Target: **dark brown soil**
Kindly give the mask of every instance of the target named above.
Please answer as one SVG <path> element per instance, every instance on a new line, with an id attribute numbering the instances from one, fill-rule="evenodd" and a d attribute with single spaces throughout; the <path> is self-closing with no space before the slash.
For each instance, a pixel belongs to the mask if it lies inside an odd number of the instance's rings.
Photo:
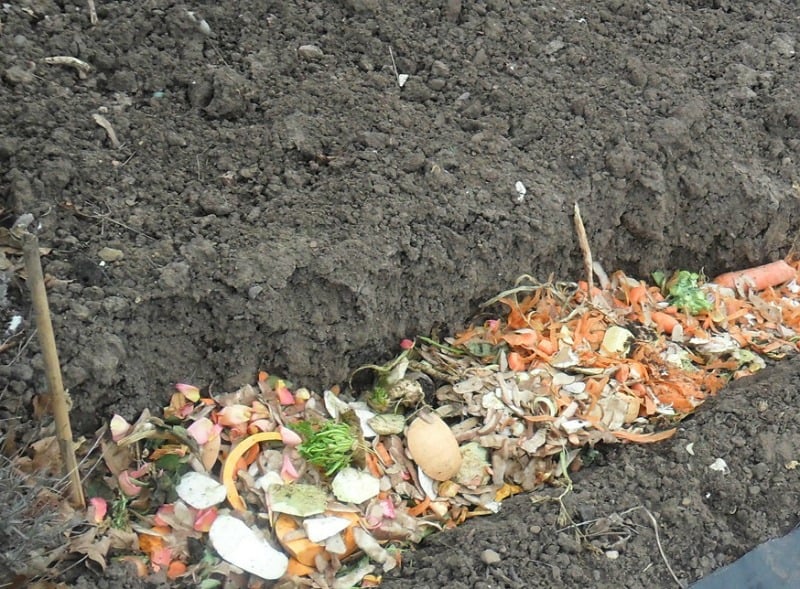
<path id="1" fill-rule="evenodd" d="M 297 1 L 97 1 L 99 23 L 91 27 L 84 0 L 20 0 L 0 7 L 0 202 L 7 227 L 20 213 L 34 213 L 46 248 L 45 271 L 56 279 L 50 298 L 77 433 L 90 434 L 116 411 L 129 418 L 164 405 L 172 382 L 187 381 L 221 390 L 251 382 L 260 368 L 314 388 L 344 382 L 354 367 L 393 356 L 400 337 L 456 329 L 475 311 L 477 303 L 505 288 L 521 273 L 577 280 L 581 265 L 570 214 L 579 200 L 596 258 L 606 267 L 644 277 L 657 268 L 704 269 L 709 274 L 779 258 L 791 250 L 800 224 L 800 73 L 796 51 L 800 26 L 794 1 L 661 0 L 380 2 L 376 0 Z M 656 517 L 665 553 L 681 581 L 692 581 L 797 523 L 797 472 L 785 466 L 800 458 L 798 363 L 790 362 L 734 387 L 687 422 L 677 439 L 657 446 L 604 449 L 603 465 L 578 473 L 565 505 L 577 524 L 643 505 Z M 651 521 L 643 509 L 623 515 L 624 545 L 611 546 L 619 535 L 596 536 L 599 552 L 583 547 L 572 530 L 556 531 L 557 503 L 532 504 L 527 495 L 505 503 L 501 513 L 432 539 L 408 556 L 404 570 L 387 587 L 667 587 L 674 584 L 658 552 Z M 45 388 L 26 292 L 9 279 L 2 320 L 21 312 L 25 329 L 0 356 L 4 411 L 27 422 L 33 396 Z M 66 54 L 91 64 L 89 76 L 43 59 Z M 87 573 L 81 587 L 139 586 L 113 575 L 101 580 Z M 116 147 L 92 115 L 103 115 L 121 143 Z M 720 456 L 729 463 L 727 476 L 707 469 Z M 102 248 L 120 250 L 122 259 L 102 263 Z M 489 547 L 501 561 L 488 567 L 479 556 Z M 391 54 L 399 73 L 410 76 L 402 89 L 396 83 Z M 528 188 L 523 199 L 514 190 L 518 180 Z M 621 555 L 612 561 L 602 551 L 613 548 Z"/>

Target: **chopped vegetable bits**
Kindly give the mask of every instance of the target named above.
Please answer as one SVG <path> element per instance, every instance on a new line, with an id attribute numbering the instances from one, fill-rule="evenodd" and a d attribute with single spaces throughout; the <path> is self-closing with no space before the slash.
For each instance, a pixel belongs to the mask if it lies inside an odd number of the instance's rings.
<path id="1" fill-rule="evenodd" d="M 147 555 L 150 571 L 165 571 L 169 579 L 190 576 L 202 586 L 249 586 L 247 573 L 265 579 L 304 577 L 306 586 L 376 586 L 382 573 L 400 564 L 399 544 L 418 541 L 433 531 L 459 525 L 470 517 L 498 512 L 501 500 L 552 481 L 581 466 L 582 452 L 600 443 L 655 442 L 671 436 L 677 423 L 730 380 L 762 369 L 766 360 L 797 353 L 800 328 L 798 265 L 785 262 L 724 276 L 712 283 L 689 271 L 656 274 L 656 286 L 615 273 L 589 294 L 586 283 L 535 283 L 528 278 L 486 304 L 496 314 L 441 342 L 423 337 L 402 342 L 400 355 L 387 365 L 362 367 L 375 373 L 376 383 L 360 395 L 335 388 L 317 394 L 261 372 L 256 385 L 211 398 L 192 385 L 180 384 L 160 418 L 145 411 L 134 425 L 115 415 L 103 453 L 116 499 L 108 511 L 101 501 L 92 500 L 88 518 L 106 532 L 119 528 L 139 539 L 126 545 Z M 206 546 L 200 559 L 189 541 Z M 146 571 L 143 561 L 134 561 L 140 573 Z"/>

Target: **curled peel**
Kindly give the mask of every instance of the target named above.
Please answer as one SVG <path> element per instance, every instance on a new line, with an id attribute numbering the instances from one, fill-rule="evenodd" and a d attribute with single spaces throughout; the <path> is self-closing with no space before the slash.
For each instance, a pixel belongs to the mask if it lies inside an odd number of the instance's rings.
<path id="1" fill-rule="evenodd" d="M 222 481 L 226 489 L 227 500 L 234 509 L 241 512 L 247 509 L 239 494 L 235 482 L 236 466 L 240 458 L 252 447 L 256 444 L 266 441 L 281 441 L 281 435 L 277 432 L 261 432 L 252 435 L 244 439 L 233 448 L 226 459 L 222 471 Z"/>

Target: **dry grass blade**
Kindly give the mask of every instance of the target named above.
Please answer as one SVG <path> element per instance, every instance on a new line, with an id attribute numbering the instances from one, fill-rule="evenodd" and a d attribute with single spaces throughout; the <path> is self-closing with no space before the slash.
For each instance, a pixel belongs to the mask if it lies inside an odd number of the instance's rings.
<path id="1" fill-rule="evenodd" d="M 653 514 L 646 508 L 642 506 L 641 508 L 649 518 L 652 524 L 654 530 L 656 541 L 660 555 L 666 566 L 670 574 L 679 588 L 681 589 L 685 589 L 686 585 L 681 581 L 678 578 L 674 572 L 666 556 L 660 538 L 658 523 Z"/>
<path id="2" fill-rule="evenodd" d="M 95 1 L 93 0 L 87 0 L 90 19 L 90 24 L 94 26 L 98 23 L 98 18 L 96 10 Z"/>
<path id="3" fill-rule="evenodd" d="M 0 455 L 0 518 L 4 524 L 0 528 L 0 546 L 4 547 L 0 554 L 0 578 L 17 576 L 30 577 L 45 574 L 52 560 L 48 555 L 52 553 L 53 549 L 63 543 L 63 519 L 54 501 L 57 501 L 63 486 L 63 482 L 34 480 L 17 469 L 13 460 Z M 0 446 L 4 441 L 6 436 L 0 436 Z"/>

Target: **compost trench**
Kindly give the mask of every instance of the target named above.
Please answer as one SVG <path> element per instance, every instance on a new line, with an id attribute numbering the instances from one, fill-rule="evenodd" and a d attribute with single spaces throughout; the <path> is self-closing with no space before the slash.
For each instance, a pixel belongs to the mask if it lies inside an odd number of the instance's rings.
<path id="1" fill-rule="evenodd" d="M 222 392 L 252 381 L 261 369 L 315 389 L 346 381 L 352 368 L 395 356 L 401 337 L 454 332 L 487 300 L 522 274 L 576 281 L 583 273 L 570 212 L 579 200 L 595 257 L 606 268 L 645 278 L 655 269 L 703 269 L 709 275 L 782 257 L 792 249 L 800 222 L 800 70 L 796 53 L 800 28 L 795 2 L 625 0 L 382 2 L 377 0 L 193 2 L 97 0 L 98 24 L 92 27 L 84 1 L 22 0 L 0 7 L 0 207 L 6 228 L 22 213 L 33 213 L 38 224 L 55 327 L 76 433 L 90 435 L 115 412 L 134 419 L 142 409 L 163 407 L 174 382 L 190 382 Z M 405 555 L 403 569 L 388 576 L 385 587 L 674 587 L 647 511 L 657 519 L 660 544 L 678 579 L 688 583 L 741 555 L 756 544 L 787 531 L 797 523 L 800 383 L 799 363 L 789 360 L 729 388 L 682 425 L 675 439 L 654 446 L 602 448 L 595 464 L 573 475 L 575 488 L 564 500 L 574 523 L 600 525 L 590 543 L 557 523 L 559 503 L 524 495 L 505 502 L 500 513 L 435 536 Z M 0 355 L 3 414 L 29 423 L 33 397 L 46 387 L 25 287 L 7 271 L 0 311 L 4 323 L 21 314 L 25 330 Z M 70 581 L 77 587 L 144 587 L 116 564 L 103 575 L 85 569 Z M 91 66 L 89 73 L 43 60 L 56 56 L 76 57 Z M 727 475 L 707 468 L 719 457 L 731 468 Z"/>

